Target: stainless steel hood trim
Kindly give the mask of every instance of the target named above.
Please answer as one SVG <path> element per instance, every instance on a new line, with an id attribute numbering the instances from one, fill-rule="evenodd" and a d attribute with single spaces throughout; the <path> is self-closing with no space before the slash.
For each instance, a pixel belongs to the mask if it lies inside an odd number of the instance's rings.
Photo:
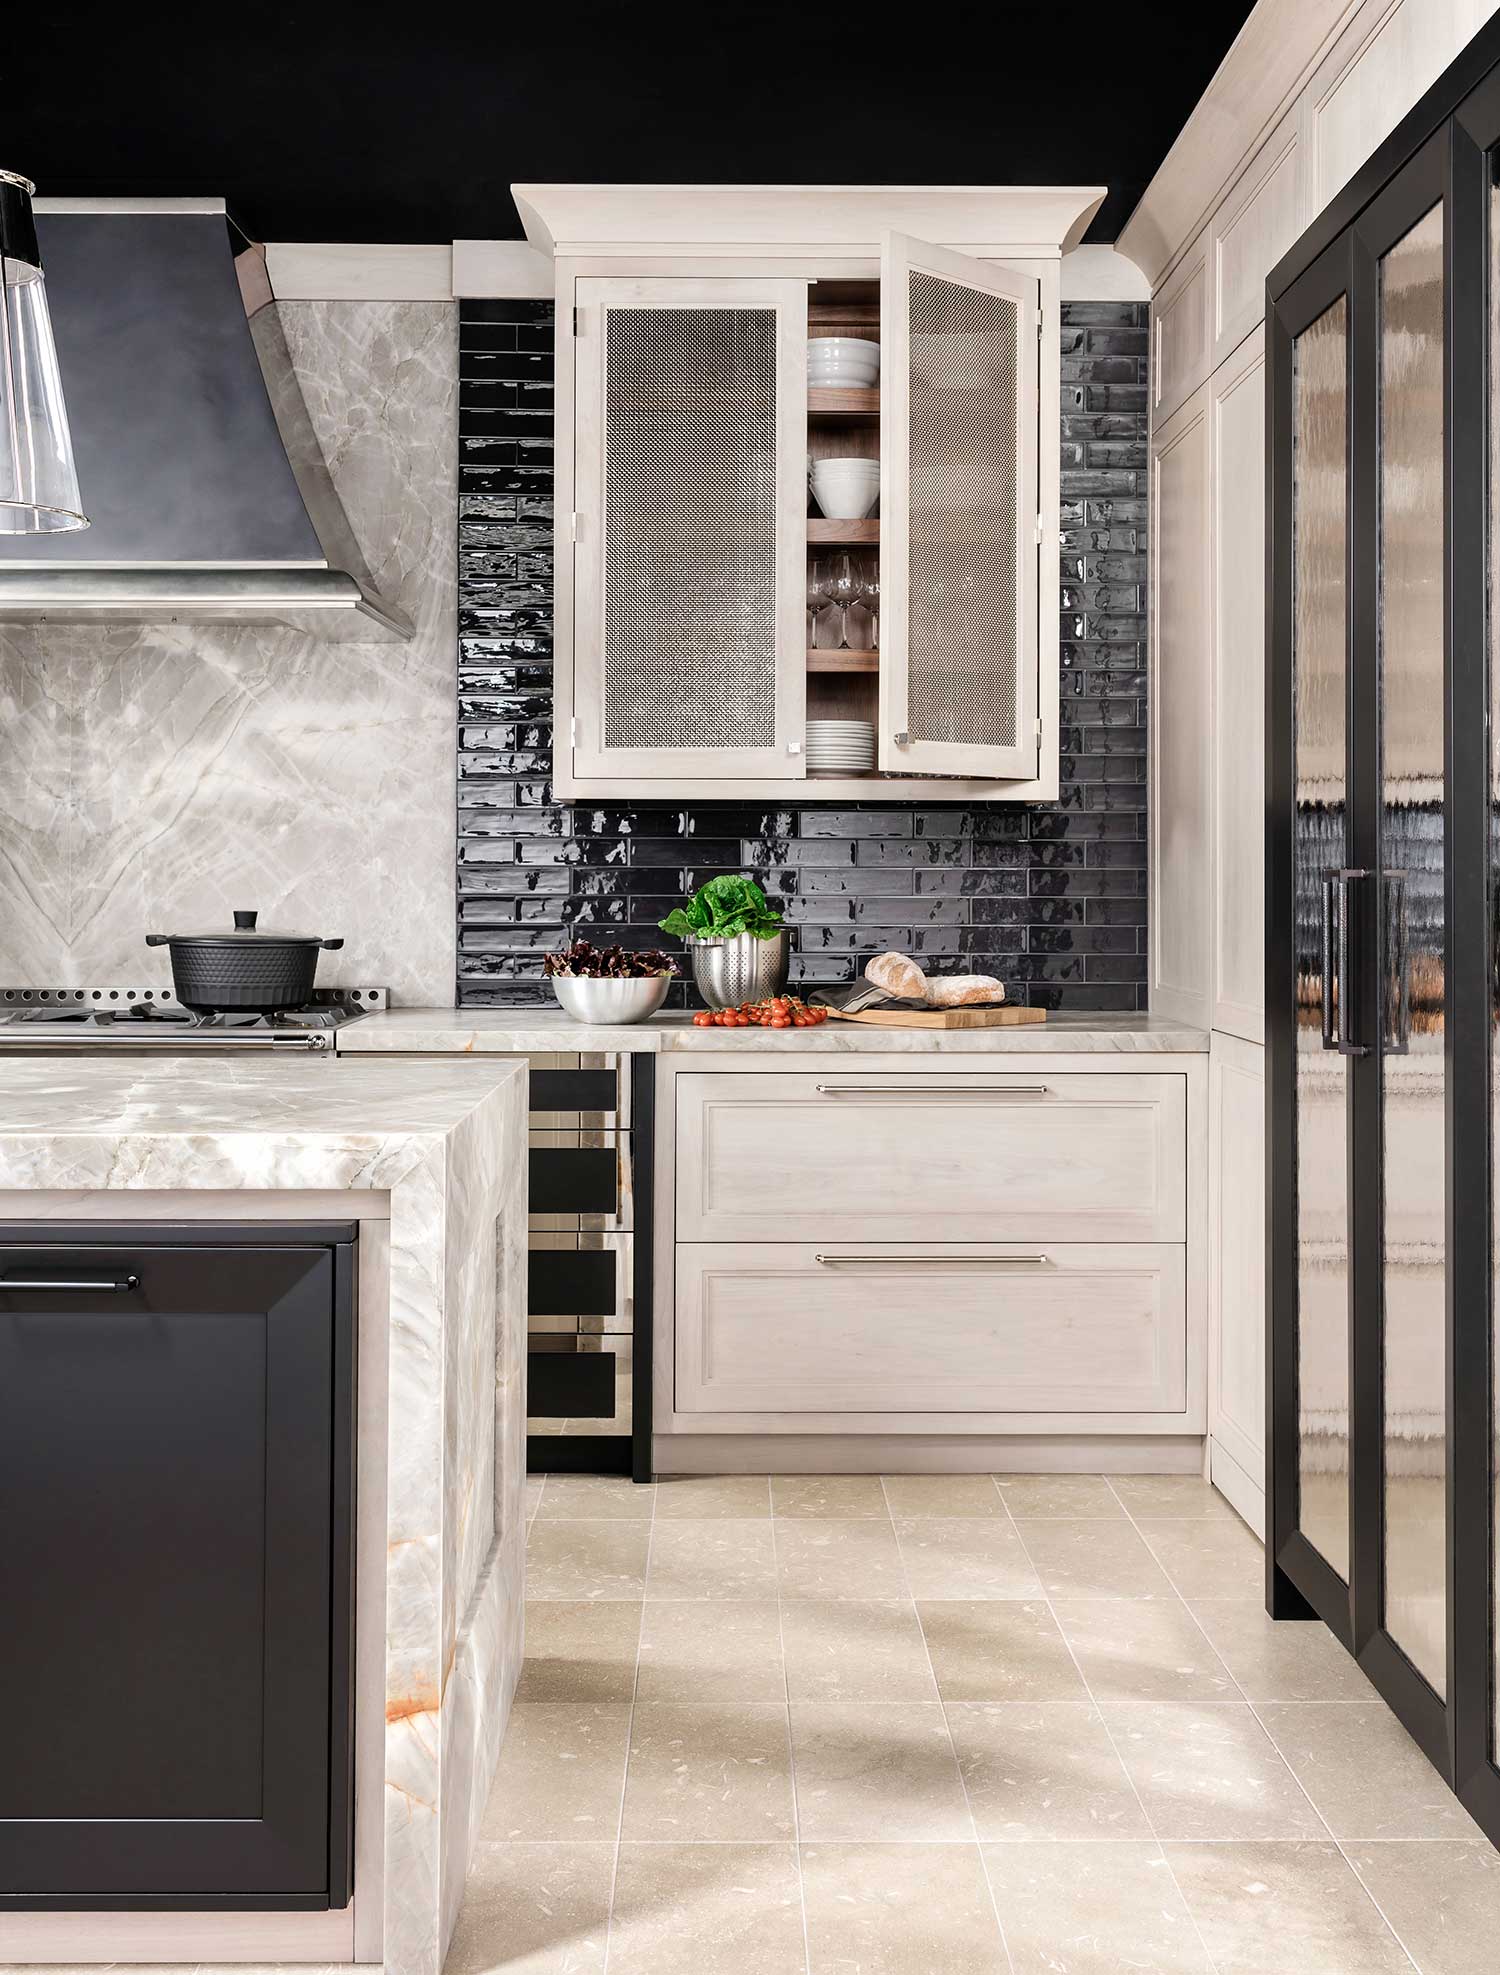
<path id="1" fill-rule="evenodd" d="M 391 635 L 409 639 L 413 627 L 403 613 L 363 587 L 348 573 L 327 568 L 92 568 L 85 566 L 43 569 L 0 565 L 0 622 L 281 622 L 294 629 L 319 629 L 340 619 L 363 618 Z"/>
<path id="2" fill-rule="evenodd" d="M 100 560 L 73 544 L 52 556 L 37 543 L 0 547 L 0 623 L 275 623 L 329 640 L 411 639 L 415 628 L 405 612 L 382 596 L 329 473 L 286 342 L 259 247 L 232 254 L 220 199 L 47 200 L 39 210 L 56 226 L 94 226 L 92 236 L 74 232 L 59 301 L 81 351 L 73 395 L 83 403 L 81 445 L 93 444 Z M 130 379 L 147 378 L 144 393 L 124 387 L 116 304 L 140 355 Z M 170 459 L 177 478 L 163 480 L 159 507 L 151 504 L 155 459 Z M 143 348 L 141 336 L 156 337 L 152 277 L 163 299 L 160 339 Z M 127 465 L 112 476 L 99 468 L 101 445 Z M 157 355 L 187 353 L 181 374 Z M 191 389 L 173 390 L 178 374 L 191 378 Z"/>

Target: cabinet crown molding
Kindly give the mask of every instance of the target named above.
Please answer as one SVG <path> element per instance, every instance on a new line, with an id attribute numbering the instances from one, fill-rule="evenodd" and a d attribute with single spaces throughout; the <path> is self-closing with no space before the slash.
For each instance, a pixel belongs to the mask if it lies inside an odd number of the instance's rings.
<path id="1" fill-rule="evenodd" d="M 1255 151 L 1363 0 L 1258 0 L 1118 237 L 1116 247 L 1143 271 L 1154 290 L 1167 267 Z"/>
<path id="2" fill-rule="evenodd" d="M 999 187 L 605 184 L 517 184 L 511 188 L 531 245 L 548 254 L 597 257 L 684 253 L 728 257 L 761 255 L 870 256 L 878 253 L 882 233 L 893 229 L 972 254 L 1036 259 L 1055 258 L 1075 246 L 1106 195 L 1107 187 Z"/>

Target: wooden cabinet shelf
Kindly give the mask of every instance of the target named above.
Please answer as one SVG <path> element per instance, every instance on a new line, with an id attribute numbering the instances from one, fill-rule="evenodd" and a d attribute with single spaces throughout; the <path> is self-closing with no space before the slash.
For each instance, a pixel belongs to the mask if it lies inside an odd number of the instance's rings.
<path id="1" fill-rule="evenodd" d="M 827 650 L 809 649 L 807 653 L 807 671 L 817 673 L 874 674 L 879 672 L 879 652 L 874 650 Z"/>
<path id="2" fill-rule="evenodd" d="M 878 388 L 826 387 L 808 387 L 808 417 L 827 423 L 878 423 L 880 414 L 880 393 Z"/>
<path id="3" fill-rule="evenodd" d="M 808 546 L 877 546 L 880 539 L 880 523 L 878 518 L 857 520 L 845 519 L 831 519 L 809 516 L 806 525 Z"/>

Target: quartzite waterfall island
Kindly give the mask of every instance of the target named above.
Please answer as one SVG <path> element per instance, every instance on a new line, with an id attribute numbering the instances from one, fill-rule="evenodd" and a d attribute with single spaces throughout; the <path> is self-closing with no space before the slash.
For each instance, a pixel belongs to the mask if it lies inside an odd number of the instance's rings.
<path id="1" fill-rule="evenodd" d="M 0 1909 L 0 1962 L 363 1965 L 394 1975 L 439 1975 L 514 1690 L 522 1653 L 527 1083 L 524 1063 L 132 1060 L 0 1063 L 0 1475 L 9 1550 L 0 1658 L 12 1696 L 29 1696 L 7 1756 L 6 1843 L 50 1910 Z"/>

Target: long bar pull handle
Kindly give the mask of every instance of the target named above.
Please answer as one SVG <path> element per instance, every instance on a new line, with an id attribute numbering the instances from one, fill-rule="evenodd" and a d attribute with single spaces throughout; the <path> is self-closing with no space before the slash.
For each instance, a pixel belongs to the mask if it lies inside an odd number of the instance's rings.
<path id="1" fill-rule="evenodd" d="M 930 1267 L 964 1268 L 983 1267 L 1031 1267 L 1048 1265 L 1050 1257 L 1044 1253 L 1005 1255 L 957 1255 L 950 1253 L 912 1254 L 836 1253 L 817 1253 L 813 1259 L 821 1266 L 857 1265 L 886 1267 L 915 1265 Z"/>
<path id="2" fill-rule="evenodd" d="M 1040 1098 L 1049 1094 L 1045 1084 L 998 1086 L 975 1085 L 957 1081 L 940 1081 L 911 1078 L 899 1081 L 853 1082 L 838 1084 L 817 1083 L 816 1094 L 836 1096 L 889 1095 L 936 1095 L 964 1099 L 1006 1100 Z"/>
<path id="3" fill-rule="evenodd" d="M 1323 969 L 1322 990 L 1323 1046 L 1348 1056 L 1362 1056 L 1368 1053 L 1366 1047 L 1351 1040 L 1350 937 L 1350 882 L 1372 875 L 1362 868 L 1343 868 L 1327 874 L 1324 879 L 1324 908 L 1322 950 Z"/>
<path id="4" fill-rule="evenodd" d="M 91 1280 L 87 1279 L 31 1278 L 0 1277 L 0 1293 L 56 1291 L 79 1293 L 121 1293 L 136 1289 L 140 1284 L 140 1276 L 129 1274 L 121 1278 Z"/>
<path id="5" fill-rule="evenodd" d="M 1383 1047 L 1387 1054 L 1408 1054 L 1411 1026 L 1409 913 L 1406 871 L 1387 870 L 1383 873 L 1385 961 L 1384 1003 L 1385 1013 Z"/>

